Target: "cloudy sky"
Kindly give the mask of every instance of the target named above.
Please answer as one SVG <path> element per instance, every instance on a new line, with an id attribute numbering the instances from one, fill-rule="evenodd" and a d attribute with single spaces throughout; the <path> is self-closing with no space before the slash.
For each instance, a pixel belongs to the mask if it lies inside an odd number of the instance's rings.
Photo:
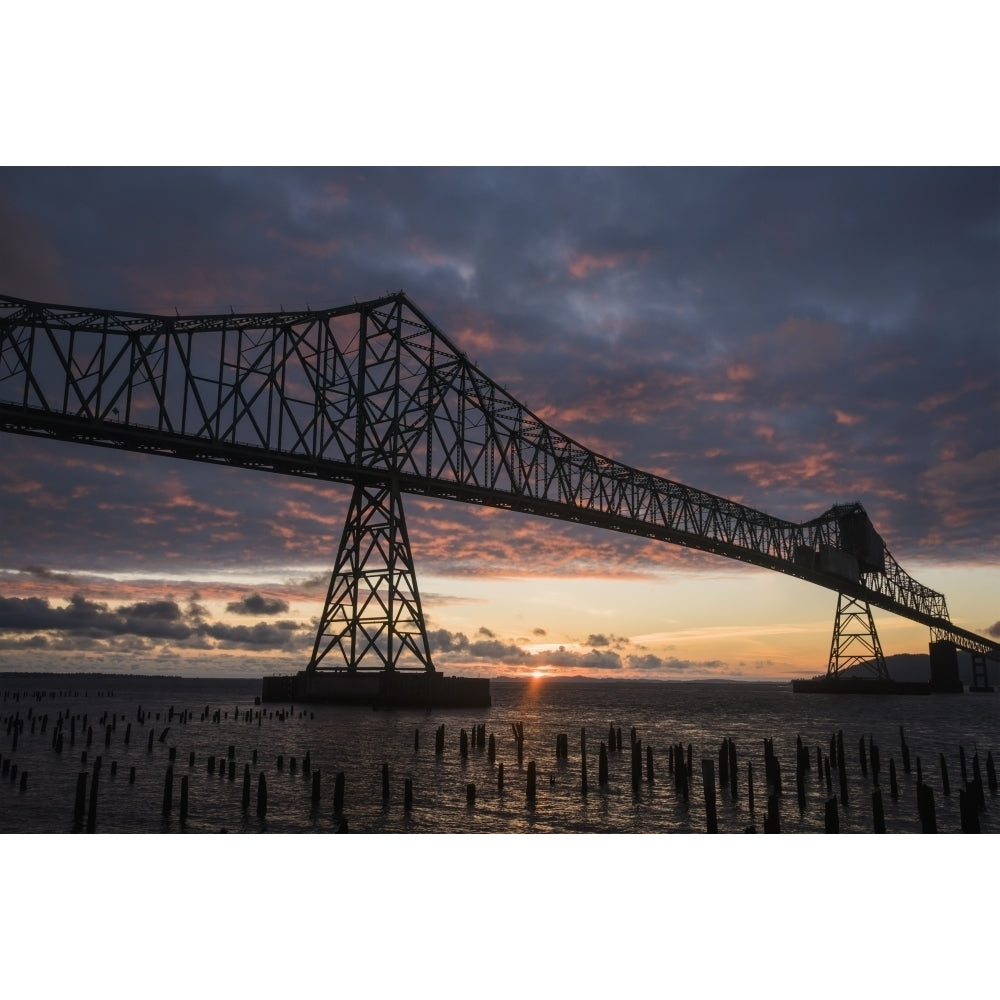
<path id="1" fill-rule="evenodd" d="M 479 366 L 553 426 L 607 456 L 798 522 L 837 502 L 861 500 L 903 569 L 946 596 L 955 623 L 1000 636 L 1000 378 L 1000 171 L 993 169 L 330 168 L 289 169 L 3 168 L 0 172 L 0 292 L 47 302 L 180 314 L 333 306 L 401 289 Z M 346 488 L 3 435 L 0 444 L 0 667 L 223 673 L 300 669 L 307 660 L 349 496 Z M 799 581 L 671 546 L 541 519 L 410 498 L 405 509 L 437 666 L 444 670 L 489 675 L 553 670 L 594 675 L 783 677 L 825 669 L 836 595 Z M 926 629 L 885 615 L 878 618 L 886 653 L 926 651 Z"/>

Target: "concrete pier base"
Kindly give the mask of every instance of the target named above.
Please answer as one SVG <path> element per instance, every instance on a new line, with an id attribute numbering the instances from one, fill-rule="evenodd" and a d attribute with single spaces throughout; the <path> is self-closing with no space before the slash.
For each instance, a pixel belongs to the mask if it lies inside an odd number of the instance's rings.
<path id="1" fill-rule="evenodd" d="M 262 682 L 262 702 L 291 702 L 357 705 L 380 708 L 471 708 L 492 706 L 489 679 L 449 677 L 439 673 L 422 672 L 406 673 L 327 671 L 301 671 L 294 675 L 263 677 Z"/>

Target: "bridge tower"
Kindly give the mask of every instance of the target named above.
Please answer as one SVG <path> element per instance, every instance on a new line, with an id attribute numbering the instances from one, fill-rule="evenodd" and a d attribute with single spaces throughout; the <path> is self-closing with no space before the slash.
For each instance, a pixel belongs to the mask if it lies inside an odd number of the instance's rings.
<path id="1" fill-rule="evenodd" d="M 383 671 L 390 674 L 401 670 L 434 672 L 397 479 L 384 483 L 359 482 L 355 485 L 323 611 L 307 672 L 330 671 Z"/>
<path id="2" fill-rule="evenodd" d="M 855 665 L 862 665 L 879 680 L 889 681 L 890 677 L 874 623 L 869 603 L 839 591 L 827 676 L 831 680 L 837 678 L 841 672 Z"/>

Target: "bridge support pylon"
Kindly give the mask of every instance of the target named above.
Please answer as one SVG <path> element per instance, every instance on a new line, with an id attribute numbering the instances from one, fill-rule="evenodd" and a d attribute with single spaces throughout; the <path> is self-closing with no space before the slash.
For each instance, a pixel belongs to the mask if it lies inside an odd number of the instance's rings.
<path id="1" fill-rule="evenodd" d="M 372 484 L 359 482 L 355 485 L 307 674 L 324 671 L 381 671 L 388 674 L 401 670 L 434 672 L 398 484 L 394 481 Z"/>
<path id="2" fill-rule="evenodd" d="M 869 603 L 839 591 L 827 676 L 828 680 L 836 679 L 842 672 L 855 665 L 861 665 L 878 680 L 891 681 L 874 623 Z"/>

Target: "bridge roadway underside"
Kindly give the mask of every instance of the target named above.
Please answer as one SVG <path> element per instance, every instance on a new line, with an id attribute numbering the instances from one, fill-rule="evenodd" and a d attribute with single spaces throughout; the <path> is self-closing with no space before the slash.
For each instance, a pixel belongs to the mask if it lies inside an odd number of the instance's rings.
<path id="1" fill-rule="evenodd" d="M 305 670 L 293 675 L 263 677 L 262 701 L 346 705 L 360 705 L 378 708 L 470 708 L 491 707 L 490 679 L 446 676 L 438 672 L 333 671 Z"/>

